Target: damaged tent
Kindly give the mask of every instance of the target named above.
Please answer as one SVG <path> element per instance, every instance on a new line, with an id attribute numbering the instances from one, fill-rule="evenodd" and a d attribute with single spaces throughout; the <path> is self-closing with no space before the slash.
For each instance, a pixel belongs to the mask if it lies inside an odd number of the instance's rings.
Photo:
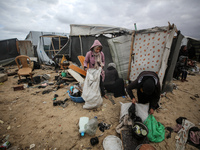
<path id="1" fill-rule="evenodd" d="M 176 27 L 172 28 L 169 26 L 151 28 L 151 29 L 140 30 L 133 33 L 133 30 L 118 27 L 102 25 L 87 25 L 71 24 L 70 27 L 71 29 L 70 34 L 69 41 L 61 50 L 58 54 L 68 54 L 71 60 L 80 66 L 80 63 L 77 57 L 79 55 L 85 56 L 90 47 L 93 43 L 96 38 L 102 43 L 103 47 L 103 51 L 105 55 L 105 59 L 106 63 L 105 68 L 107 68 L 108 63 L 113 62 L 116 64 L 119 75 L 122 79 L 133 81 L 137 77 L 140 72 L 145 70 L 149 70 L 157 72 L 160 78 L 161 85 L 165 85 L 164 81 L 169 81 L 167 84 L 172 80 L 174 68 L 175 67 L 174 63 L 177 59 L 182 39 L 181 34 L 175 37 L 179 40 L 175 40 L 174 34 L 175 36 Z M 164 86 L 166 90 L 172 90 L 171 86 Z M 166 72 L 166 69 L 171 69 Z"/>
<path id="2" fill-rule="evenodd" d="M 39 37 L 39 41 L 37 47 L 37 53 L 39 61 L 39 62 L 47 65 L 51 65 L 55 63 L 52 59 L 55 57 L 55 56 L 67 42 L 68 41 L 68 37 L 64 36 L 57 35 L 53 35 L 47 34 L 49 35 L 44 35 Z M 45 44 L 43 39 L 47 39 L 45 38 L 49 38 L 51 42 L 49 46 L 45 49 L 44 43 Z"/>
<path id="3" fill-rule="evenodd" d="M 108 41 L 109 39 L 123 35 L 127 35 L 131 34 L 132 31 L 128 29 L 113 26 L 103 25 L 94 25 L 88 24 L 84 25 L 78 24 L 71 24 L 70 27 L 69 43 L 66 45 L 61 50 L 58 54 L 68 54 L 72 62 L 73 62 L 80 66 L 81 65 L 77 57 L 79 55 L 83 55 L 84 57 L 89 50 L 95 39 L 98 39 L 101 43 L 103 46 L 103 50 L 105 57 L 105 68 L 107 68 L 107 65 L 111 62 L 113 62 L 113 59 L 110 51 L 110 47 Z"/>

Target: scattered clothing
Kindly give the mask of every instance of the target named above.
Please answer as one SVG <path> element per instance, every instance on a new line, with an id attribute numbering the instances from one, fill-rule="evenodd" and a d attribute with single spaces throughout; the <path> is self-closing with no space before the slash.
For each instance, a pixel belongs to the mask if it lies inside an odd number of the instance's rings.
<path id="1" fill-rule="evenodd" d="M 200 129 L 197 127 L 193 127 L 191 128 L 190 128 L 188 136 L 188 143 L 198 148 L 199 150 L 200 148 Z"/>
<path id="2" fill-rule="evenodd" d="M 176 150 L 183 150 L 185 149 L 185 145 L 188 139 L 188 133 L 190 128 L 195 126 L 194 125 L 192 122 L 191 122 L 185 119 L 183 119 L 182 122 L 182 127 L 179 131 L 178 133 L 179 139 L 176 140 Z"/>

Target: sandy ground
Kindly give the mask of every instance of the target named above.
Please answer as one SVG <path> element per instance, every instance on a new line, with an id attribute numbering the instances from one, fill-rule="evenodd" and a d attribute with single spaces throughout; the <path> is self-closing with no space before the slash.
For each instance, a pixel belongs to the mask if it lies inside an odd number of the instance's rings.
<path id="1" fill-rule="evenodd" d="M 36 144 L 34 149 L 39 150 L 47 149 L 68 150 L 80 150 L 82 149 L 103 150 L 103 141 L 106 136 L 113 135 L 120 137 L 120 135 L 116 133 L 115 128 L 119 122 L 120 108 L 120 102 L 126 103 L 130 100 L 121 97 L 117 98 L 112 97 L 116 103 L 114 106 L 108 99 L 103 99 L 103 104 L 100 108 L 93 110 L 87 110 L 83 109 L 83 103 L 75 103 L 71 100 L 67 101 L 68 105 L 65 109 L 59 106 L 53 106 L 53 100 L 54 94 L 58 94 L 58 100 L 63 100 L 69 97 L 67 93 L 67 86 L 56 91 L 51 92 L 47 94 L 42 94 L 42 91 L 52 87 L 53 86 L 49 86 L 44 89 L 38 89 L 36 86 L 19 91 L 14 91 L 13 86 L 17 85 L 18 78 L 15 74 L 14 76 L 9 76 L 7 81 L 0 85 L 0 118 L 4 123 L 0 123 L 0 138 L 3 139 L 6 135 L 10 135 L 9 140 L 12 145 L 11 148 L 25 149 L 29 149 L 31 144 Z M 193 122 L 196 126 L 200 127 L 200 98 L 196 98 L 196 100 L 193 100 L 189 97 L 194 97 L 194 93 L 200 95 L 200 75 L 196 74 L 195 76 L 189 75 L 187 79 L 189 82 L 172 81 L 178 86 L 178 90 L 173 90 L 173 93 L 167 93 L 166 96 L 161 98 L 161 109 L 160 109 L 154 113 L 155 118 L 165 126 L 173 127 L 177 124 L 175 120 L 179 117 L 186 117 L 189 121 Z M 112 125 L 110 129 L 105 131 L 103 136 L 99 137 L 99 144 L 94 146 L 90 145 L 90 139 L 93 136 L 85 135 L 84 137 L 80 137 L 78 125 L 79 117 L 86 116 L 90 118 L 90 119 L 97 115 L 99 123 L 102 121 Z M 166 139 L 160 143 L 150 143 L 155 146 L 157 150 L 175 150 L 175 139 L 176 133 L 172 133 L 172 137 L 170 139 Z M 50 81 L 54 81 L 54 76 L 58 74 L 53 70 L 44 70 L 40 69 L 38 70 L 34 70 L 34 76 L 38 75 L 49 74 L 51 75 Z M 186 143 L 186 150 L 195 150 L 196 148 Z M 95 136 L 99 136 L 102 132 L 98 129 Z M 17 66 L 10 66 L 8 70 L 15 68 Z"/>

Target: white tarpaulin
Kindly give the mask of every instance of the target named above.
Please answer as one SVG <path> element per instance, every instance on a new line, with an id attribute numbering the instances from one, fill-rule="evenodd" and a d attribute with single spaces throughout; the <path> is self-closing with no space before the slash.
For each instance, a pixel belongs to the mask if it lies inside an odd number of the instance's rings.
<path id="1" fill-rule="evenodd" d="M 161 86 L 164 77 L 167 66 L 167 63 L 170 52 L 170 50 L 174 34 L 175 34 L 176 27 L 171 30 L 161 30 L 157 30 L 156 32 L 136 33 L 134 40 L 133 47 L 134 61 L 132 58 L 131 64 L 131 68 L 130 75 L 129 77 L 131 81 L 134 81 L 141 72 L 145 70 L 146 71 L 153 71 L 157 73 L 160 79 Z"/>
<path id="2" fill-rule="evenodd" d="M 96 69 L 91 68 L 87 70 L 87 74 L 85 80 L 83 88 L 82 96 L 81 96 L 85 101 L 85 105 L 84 103 L 83 108 L 88 109 L 92 109 L 98 107 L 102 104 L 103 100 L 101 96 L 99 84 L 100 84 L 100 79 L 101 69 L 102 71 L 101 66 L 98 70 Z"/>
<path id="3" fill-rule="evenodd" d="M 124 28 L 114 26 L 104 25 L 88 24 L 70 24 L 70 36 L 88 35 L 105 34 L 117 33 L 122 32 L 130 32 L 132 31 Z"/>
<path id="4" fill-rule="evenodd" d="M 41 36 L 39 42 L 38 40 L 37 52 L 39 60 L 39 62 L 43 63 L 44 64 L 49 65 L 54 64 L 54 61 L 50 59 L 47 55 L 44 50 L 44 47 L 42 38 Z"/>
<path id="5" fill-rule="evenodd" d="M 130 54 L 131 42 L 131 35 L 124 35 L 115 38 L 109 39 L 108 42 L 110 48 L 110 52 L 112 57 L 113 62 L 116 64 L 116 68 L 120 77 L 124 79 L 128 78 L 127 77 L 128 67 Z"/>

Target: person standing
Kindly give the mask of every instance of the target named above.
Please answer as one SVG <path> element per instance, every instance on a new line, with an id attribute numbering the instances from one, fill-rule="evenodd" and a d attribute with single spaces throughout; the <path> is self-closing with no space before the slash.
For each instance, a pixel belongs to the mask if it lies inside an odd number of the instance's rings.
<path id="1" fill-rule="evenodd" d="M 100 40 L 95 40 L 93 44 L 90 49 L 86 54 L 84 62 L 84 70 L 87 71 L 88 67 L 87 67 L 89 63 L 89 68 L 99 69 L 100 66 L 102 69 L 100 79 L 100 85 L 101 95 L 106 98 L 108 97 L 105 94 L 103 82 L 105 78 L 105 73 L 103 69 L 105 64 L 105 57 L 103 52 L 102 51 L 103 46 L 102 45 L 99 41 Z"/>

